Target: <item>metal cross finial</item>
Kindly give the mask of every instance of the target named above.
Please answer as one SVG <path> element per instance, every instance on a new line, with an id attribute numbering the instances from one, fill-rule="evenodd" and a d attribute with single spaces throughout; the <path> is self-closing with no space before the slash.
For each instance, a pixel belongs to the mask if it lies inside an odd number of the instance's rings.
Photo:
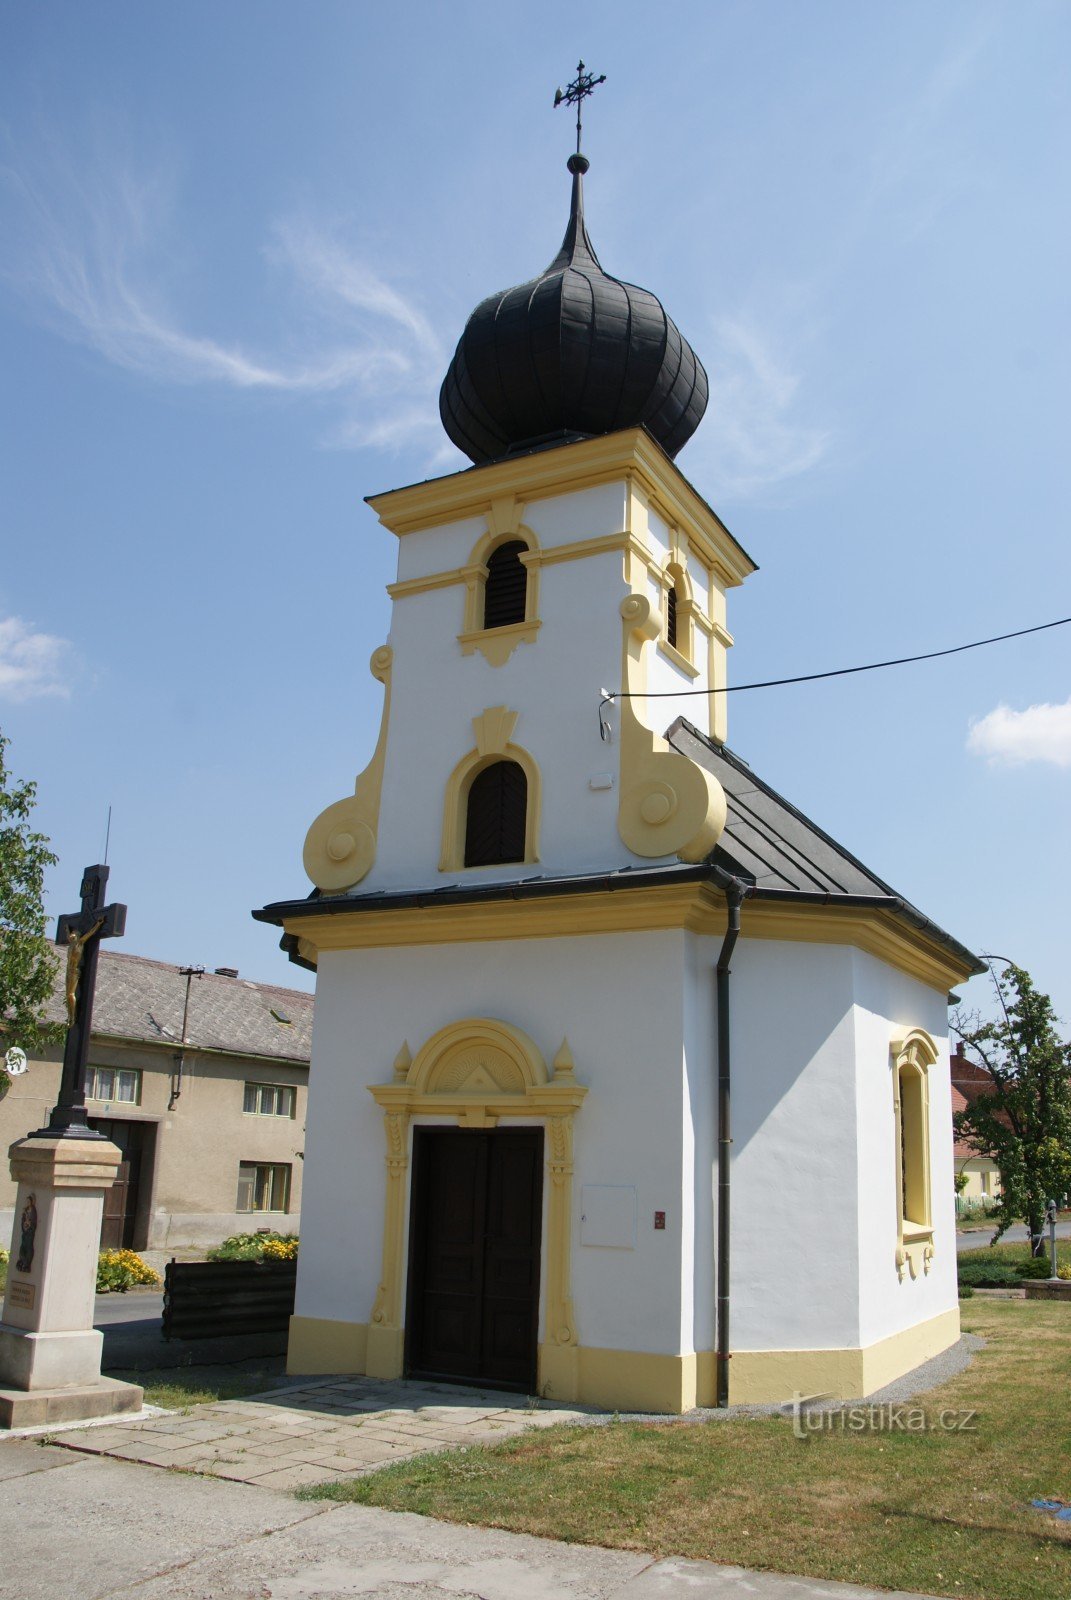
<path id="1" fill-rule="evenodd" d="M 581 115 L 583 101 L 594 92 L 594 88 L 606 81 L 606 74 L 597 76 L 585 71 L 585 65 L 582 60 L 578 63 L 577 76 L 563 91 L 560 87 L 555 91 L 554 104 L 555 109 L 563 103 L 577 106 L 577 154 L 581 151 Z"/>

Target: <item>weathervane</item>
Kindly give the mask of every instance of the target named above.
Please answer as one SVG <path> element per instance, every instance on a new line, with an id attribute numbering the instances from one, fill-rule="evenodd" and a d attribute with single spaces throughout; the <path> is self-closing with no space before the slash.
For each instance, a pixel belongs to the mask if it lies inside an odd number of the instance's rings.
<path id="1" fill-rule="evenodd" d="M 585 71 L 585 63 L 581 60 L 578 64 L 576 79 L 568 85 L 564 91 L 559 87 L 555 92 L 554 103 L 555 109 L 562 104 L 577 105 L 577 154 L 581 151 L 581 116 L 583 100 L 593 94 L 595 87 L 606 81 L 606 74 L 597 76 Z"/>

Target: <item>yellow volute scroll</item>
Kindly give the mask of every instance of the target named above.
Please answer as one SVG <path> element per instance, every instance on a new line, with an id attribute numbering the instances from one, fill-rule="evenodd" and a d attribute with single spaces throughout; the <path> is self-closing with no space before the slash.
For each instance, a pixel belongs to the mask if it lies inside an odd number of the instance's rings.
<path id="1" fill-rule="evenodd" d="M 564 1039 L 550 1074 L 536 1044 L 520 1030 L 498 1019 L 470 1018 L 447 1025 L 428 1040 L 411 1060 L 405 1043 L 395 1059 L 392 1082 L 369 1087 L 384 1114 L 386 1142 L 386 1190 L 381 1275 L 368 1329 L 367 1373 L 381 1378 L 401 1375 L 404 1362 L 403 1279 L 411 1117 L 426 1113 L 466 1128 L 495 1128 L 502 1117 L 540 1119 L 546 1128 L 546 1158 L 549 1180 L 544 1258 L 546 1277 L 546 1337 L 540 1349 L 540 1380 L 560 1395 L 575 1381 L 576 1332 L 570 1286 L 573 1119 L 588 1090 L 577 1082 L 572 1055 Z"/>
<path id="2" fill-rule="evenodd" d="M 305 872 L 316 887 L 325 893 L 338 893 L 353 887 L 365 877 L 375 861 L 377 833 L 390 707 L 390 678 L 394 651 L 388 646 L 382 646 L 373 653 L 370 664 L 371 675 L 384 684 L 384 699 L 379 736 L 372 760 L 356 780 L 354 794 L 330 806 L 317 817 L 307 833 L 303 854 Z"/>
<path id="3" fill-rule="evenodd" d="M 620 713 L 620 794 L 618 829 L 624 844 L 636 855 L 647 858 L 675 855 L 688 862 L 702 861 L 716 845 L 726 823 L 726 802 L 723 790 L 715 778 L 685 756 L 670 750 L 669 745 L 642 722 L 634 709 L 635 701 L 627 696 L 617 702 Z M 646 686 L 645 651 L 662 633 L 662 617 L 648 597 L 632 593 L 620 606 L 624 626 L 623 683 L 630 696 L 641 696 Z"/>

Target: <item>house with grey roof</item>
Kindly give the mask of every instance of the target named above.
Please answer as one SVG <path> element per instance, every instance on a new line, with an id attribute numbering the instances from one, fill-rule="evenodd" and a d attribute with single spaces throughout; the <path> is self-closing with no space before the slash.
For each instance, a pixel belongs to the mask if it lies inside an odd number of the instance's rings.
<path id="1" fill-rule="evenodd" d="M 207 973 L 104 948 L 99 959 L 87 1083 L 89 1122 L 118 1145 L 124 1154 L 117 1182 L 106 1198 L 101 1246 L 139 1249 L 213 1245 L 232 1233 L 266 1227 L 296 1233 L 299 1224 L 305 1117 L 314 999 L 305 992 L 247 980 L 228 967 Z M 59 1088 L 61 1045 L 32 1060 L 0 1104 L 0 1136 L 5 1147 L 46 1123 Z M 0 1225 L 9 1230 L 15 1195 L 5 1170 L 0 1179 Z M 48 1014 L 55 1023 L 64 1021 L 62 978 L 58 977 Z"/>

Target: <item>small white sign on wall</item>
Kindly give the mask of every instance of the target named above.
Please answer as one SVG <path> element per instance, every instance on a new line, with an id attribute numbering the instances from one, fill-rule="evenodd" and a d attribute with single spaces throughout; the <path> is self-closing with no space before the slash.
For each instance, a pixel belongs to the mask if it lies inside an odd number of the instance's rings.
<path id="1" fill-rule="evenodd" d="M 607 1248 L 632 1249 L 636 1248 L 637 1228 L 637 1192 L 635 1186 L 613 1185 L 583 1185 L 581 1189 L 581 1245 Z"/>

